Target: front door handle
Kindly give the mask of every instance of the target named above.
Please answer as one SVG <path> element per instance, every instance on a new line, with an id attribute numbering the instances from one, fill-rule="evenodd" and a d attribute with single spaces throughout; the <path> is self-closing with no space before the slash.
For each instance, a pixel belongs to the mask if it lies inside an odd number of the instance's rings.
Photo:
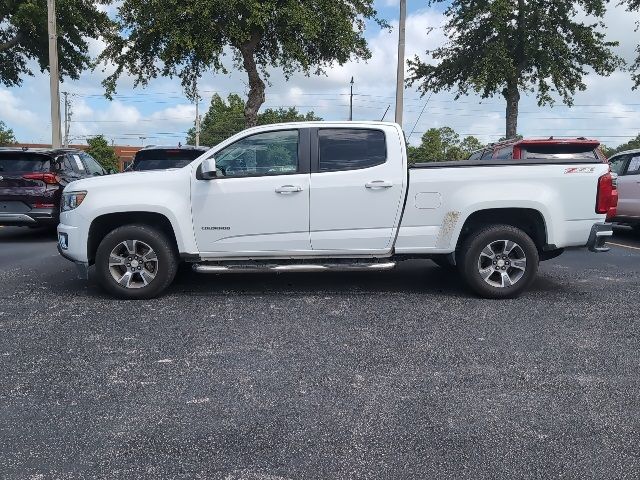
<path id="1" fill-rule="evenodd" d="M 368 189 L 376 189 L 389 188 L 393 187 L 393 183 L 388 181 L 378 180 L 374 180 L 364 185 Z"/>
<path id="2" fill-rule="evenodd" d="M 276 188 L 275 192 L 281 194 L 288 194 L 300 192 L 302 191 L 302 187 L 298 186 L 290 185 L 283 185 L 283 186 Z"/>

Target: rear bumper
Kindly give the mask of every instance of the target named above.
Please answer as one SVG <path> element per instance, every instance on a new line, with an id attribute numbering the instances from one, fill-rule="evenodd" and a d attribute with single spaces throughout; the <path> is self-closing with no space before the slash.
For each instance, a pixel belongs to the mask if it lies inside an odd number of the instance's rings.
<path id="1" fill-rule="evenodd" d="M 587 246 L 591 252 L 600 253 L 607 252 L 611 249 L 606 246 L 606 241 L 613 236 L 613 229 L 611 224 L 605 223 L 599 223 L 593 225 L 588 241 Z"/>
<path id="2" fill-rule="evenodd" d="M 50 208 L 52 209 L 33 209 L 27 212 L 16 213 L 8 212 L 0 212 L 0 225 L 7 226 L 28 226 L 51 225 L 57 225 L 59 216 L 57 209 Z"/>

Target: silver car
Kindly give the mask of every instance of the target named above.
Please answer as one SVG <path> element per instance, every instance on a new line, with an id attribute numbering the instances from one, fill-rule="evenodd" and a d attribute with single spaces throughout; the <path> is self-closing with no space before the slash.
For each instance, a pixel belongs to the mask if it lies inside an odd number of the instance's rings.
<path id="1" fill-rule="evenodd" d="M 626 224 L 633 226 L 636 231 L 640 232 L 640 149 L 621 152 L 616 154 L 609 159 L 612 172 L 618 175 L 617 182 L 617 186 L 619 198 L 616 216 L 613 221 Z"/>

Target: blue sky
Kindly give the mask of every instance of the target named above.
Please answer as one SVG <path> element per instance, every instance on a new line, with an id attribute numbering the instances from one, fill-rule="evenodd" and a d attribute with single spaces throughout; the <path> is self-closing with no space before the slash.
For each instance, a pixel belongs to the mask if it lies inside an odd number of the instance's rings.
<path id="1" fill-rule="evenodd" d="M 165 78 L 155 80 L 146 88 L 132 88 L 132 78 L 122 77 L 114 101 L 105 100 L 100 83 L 105 74 L 98 70 L 85 72 L 78 81 L 65 81 L 60 90 L 70 92 L 73 112 L 70 134 L 73 143 L 84 143 L 88 136 L 103 134 L 117 144 L 127 145 L 156 144 L 176 144 L 185 139 L 186 132 L 193 124 L 196 107 L 184 98 L 178 80 Z M 326 76 L 296 75 L 287 81 L 278 70 L 271 71 L 265 107 L 296 106 L 302 113 L 311 110 L 326 120 L 347 119 L 349 82 L 352 75 L 355 81 L 354 119 L 380 120 L 388 105 L 392 105 L 385 119 L 393 119 L 398 6 L 398 0 L 377 0 L 378 13 L 394 27 L 392 32 L 382 31 L 373 23 L 366 33 L 373 56 L 368 62 L 354 62 L 329 68 Z M 589 74 L 585 80 L 589 90 L 576 95 L 573 109 L 559 104 L 554 107 L 538 107 L 533 95 L 524 96 L 521 102 L 520 132 L 529 137 L 562 136 L 585 136 L 598 138 L 608 145 L 618 145 L 640 133 L 640 91 L 633 91 L 629 72 L 618 72 L 607 78 Z M 473 134 L 485 141 L 497 140 L 504 133 L 504 101 L 498 96 L 485 100 L 472 96 L 454 100 L 454 95 L 446 92 L 432 96 L 428 103 L 413 87 L 405 91 L 404 127 L 412 143 L 418 142 L 422 132 L 432 127 L 450 126 L 463 135 Z M 50 142 L 48 75 L 36 73 L 34 77 L 27 77 L 20 88 L 0 87 L 0 118 L 13 129 L 19 142 Z M 442 8 L 428 8 L 426 0 L 408 0 L 407 41 L 407 57 L 424 56 L 425 50 L 436 47 L 444 41 L 441 29 L 426 36 L 427 28 L 443 25 Z M 634 26 L 640 15 L 633 15 L 612 4 L 606 19 L 609 37 L 621 42 L 618 53 L 629 60 L 633 59 L 636 45 L 640 40 Z M 228 75 L 209 73 L 199 82 L 202 95 L 201 111 L 205 111 L 214 92 L 225 96 L 231 93 L 246 94 L 245 73 L 233 71 Z M 97 55 L 102 47 L 101 41 L 92 41 L 90 53 Z"/>

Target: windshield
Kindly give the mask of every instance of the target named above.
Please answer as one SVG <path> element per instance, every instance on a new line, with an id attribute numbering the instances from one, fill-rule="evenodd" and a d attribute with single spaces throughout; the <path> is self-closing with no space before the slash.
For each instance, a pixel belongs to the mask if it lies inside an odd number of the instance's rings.
<path id="1" fill-rule="evenodd" d="M 48 156 L 25 152 L 0 152 L 0 172 L 24 173 L 37 172 L 50 172 L 50 160 Z"/>
<path id="2" fill-rule="evenodd" d="M 556 145 L 527 145 L 523 147 L 523 159 L 561 159 L 576 158 L 593 160 L 598 158 L 594 146 L 589 144 L 560 144 Z"/>
<path id="3" fill-rule="evenodd" d="M 159 149 L 157 150 L 145 150 L 137 153 L 130 170 L 137 171 L 177 168 L 181 168 L 189 164 L 205 152 L 198 150 L 179 150 Z"/>

